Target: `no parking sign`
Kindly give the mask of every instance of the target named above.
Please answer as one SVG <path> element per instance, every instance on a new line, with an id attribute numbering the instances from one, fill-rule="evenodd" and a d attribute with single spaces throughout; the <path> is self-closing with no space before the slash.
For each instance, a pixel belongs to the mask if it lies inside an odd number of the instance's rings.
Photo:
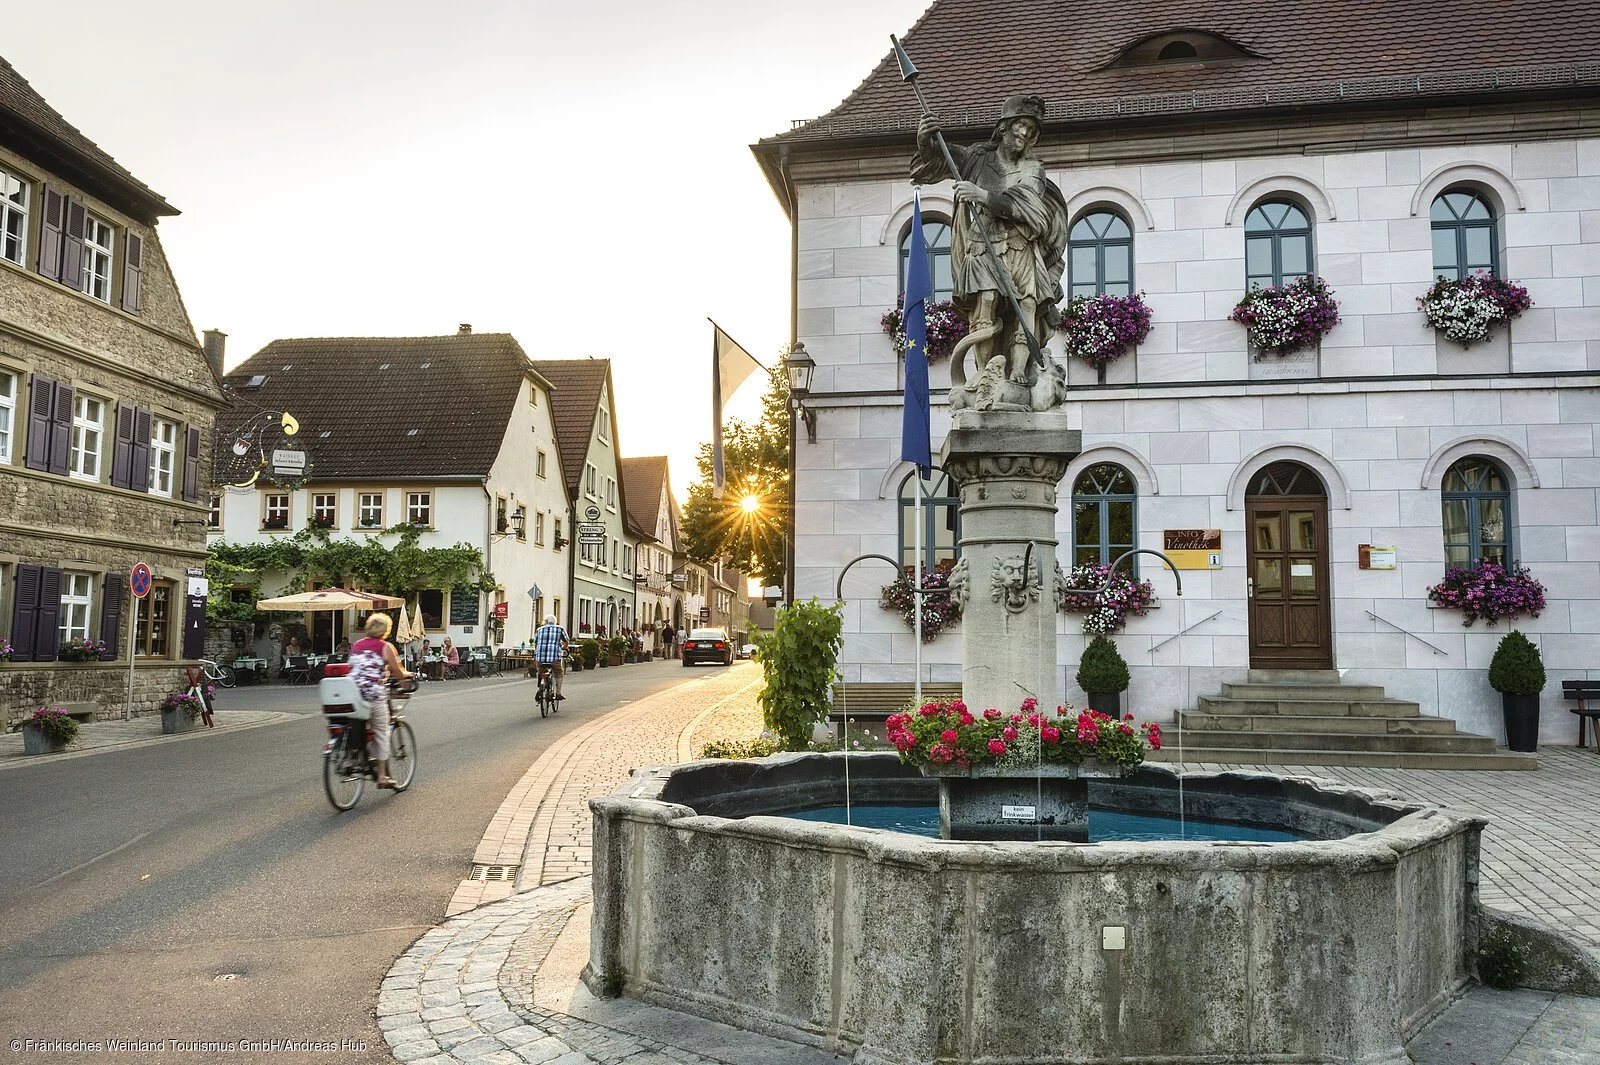
<path id="1" fill-rule="evenodd" d="M 148 595 L 151 589 L 152 581 L 152 573 L 147 564 L 140 562 L 134 565 L 131 571 L 131 590 L 134 597 L 142 599 Z"/>

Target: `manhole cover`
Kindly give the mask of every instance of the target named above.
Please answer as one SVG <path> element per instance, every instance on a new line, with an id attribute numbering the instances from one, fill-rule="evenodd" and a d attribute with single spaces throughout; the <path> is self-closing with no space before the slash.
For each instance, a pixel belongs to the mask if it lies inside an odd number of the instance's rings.
<path id="1" fill-rule="evenodd" d="M 489 865 L 475 864 L 468 878 L 473 881 L 490 882 L 505 882 L 514 881 L 518 866 L 513 865 Z"/>

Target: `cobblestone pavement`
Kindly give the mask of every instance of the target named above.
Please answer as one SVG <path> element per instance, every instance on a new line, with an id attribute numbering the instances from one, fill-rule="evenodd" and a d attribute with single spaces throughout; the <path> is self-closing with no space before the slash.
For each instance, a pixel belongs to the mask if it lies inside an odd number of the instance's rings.
<path id="1" fill-rule="evenodd" d="M 379 992 L 378 1021 L 398 1061 L 428 1065 L 546 1063 L 561 1065 L 699 1065 L 836 1065 L 841 1060 L 820 1050 L 755 1035 L 624 999 L 595 999 L 577 980 L 588 951 L 590 798 L 616 789 L 634 767 L 689 759 L 711 738 L 750 738 L 759 732 L 759 668 L 747 665 L 711 674 L 620 708 L 575 730 L 543 754 L 507 797 L 477 850 L 475 864 L 506 869 L 503 882 L 464 882 L 445 923 L 425 935 L 397 961 Z M 1599 839 L 1579 817 L 1600 808 L 1600 760 L 1591 751 L 1541 750 L 1542 768 L 1537 772 L 1465 773 L 1318 767 L 1249 767 L 1271 772 L 1326 777 L 1485 814 L 1495 821 L 1484 835 L 1484 900 L 1595 936 Z M 1414 1041 L 1412 1055 L 1422 1065 L 1600 1065 L 1600 999 L 1474 989 Z"/>
<path id="2" fill-rule="evenodd" d="M 162 733 L 160 715 L 154 714 L 137 716 L 130 721 L 98 721 L 81 725 L 76 739 L 65 751 L 46 755 L 26 755 L 21 732 L 0 734 L 0 770 L 76 757 L 114 747 L 139 746 L 191 739 L 224 731 L 260 726 L 286 720 L 293 715 L 265 710 L 216 710 L 212 716 L 216 727 L 209 729 L 202 725 L 193 730 L 170 735 Z"/>

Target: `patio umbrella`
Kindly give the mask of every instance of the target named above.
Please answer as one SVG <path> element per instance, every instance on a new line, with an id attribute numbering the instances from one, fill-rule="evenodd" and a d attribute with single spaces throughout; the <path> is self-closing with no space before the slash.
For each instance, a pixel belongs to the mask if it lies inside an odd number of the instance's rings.
<path id="1" fill-rule="evenodd" d="M 353 607 L 368 610 L 379 610 L 405 606 L 404 598 L 338 588 L 327 588 L 314 591 L 260 600 L 255 604 L 257 610 L 293 612 L 345 610 Z M 330 651 L 333 650 L 333 634 L 330 626 Z"/>
<path id="2" fill-rule="evenodd" d="M 402 647 L 410 643 L 413 638 L 410 629 L 404 604 L 402 604 L 399 614 L 398 622 L 394 634 L 394 641 Z"/>
<path id="3" fill-rule="evenodd" d="M 411 627 L 414 640 L 419 641 L 426 639 L 425 628 L 419 597 L 415 604 L 411 622 Z"/>

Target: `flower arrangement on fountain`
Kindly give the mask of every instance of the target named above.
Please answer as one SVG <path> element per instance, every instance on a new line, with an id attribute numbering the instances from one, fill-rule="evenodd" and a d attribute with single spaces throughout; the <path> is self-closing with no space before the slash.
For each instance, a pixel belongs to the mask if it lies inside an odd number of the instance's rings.
<path id="1" fill-rule="evenodd" d="M 931 362 L 949 357 L 957 344 L 968 332 L 968 325 L 950 300 L 944 300 L 927 304 L 925 312 L 927 347 L 926 356 Z M 884 332 L 891 337 L 896 353 L 904 354 L 906 339 L 904 328 L 904 294 L 897 298 L 896 307 L 882 315 L 881 324 Z"/>
<path id="2" fill-rule="evenodd" d="M 1469 626 L 1482 617 L 1491 627 L 1501 620 L 1525 614 L 1537 618 L 1546 605 L 1546 588 L 1532 576 L 1527 567 L 1515 562 L 1509 567 L 1483 560 L 1477 567 L 1463 566 L 1450 567 L 1440 583 L 1429 588 L 1427 594 L 1430 601 L 1442 607 L 1462 610 L 1465 615 L 1463 625 Z"/>
<path id="3" fill-rule="evenodd" d="M 1086 564 L 1072 568 L 1058 594 L 1058 608 L 1067 613 L 1083 614 L 1082 632 L 1092 635 L 1108 635 L 1125 628 L 1129 616 L 1144 616 L 1156 596 L 1150 581 L 1137 581 L 1123 573 L 1113 573 L 1109 564 Z"/>
<path id="4" fill-rule="evenodd" d="M 1285 285 L 1252 289 L 1246 293 L 1228 317 L 1246 326 L 1251 347 L 1262 355 L 1286 355 L 1314 345 L 1339 322 L 1338 305 L 1324 279 L 1307 274 Z"/>
<path id="5" fill-rule="evenodd" d="M 949 592 L 949 573 L 941 570 L 924 570 L 921 585 L 926 591 L 922 598 L 922 641 L 926 643 L 934 641 L 942 631 L 961 619 L 962 609 Z M 880 605 L 883 609 L 899 613 L 909 630 L 915 628 L 915 600 L 913 571 L 907 568 L 894 582 L 881 588 Z"/>
<path id="6" fill-rule="evenodd" d="M 1078 357 L 1097 370 L 1110 364 L 1146 339 L 1151 328 L 1151 311 L 1140 293 L 1124 296 L 1108 294 L 1074 297 L 1063 312 L 1057 327 L 1061 331 L 1066 355 Z"/>
<path id="7" fill-rule="evenodd" d="M 1464 346 L 1487 339 L 1495 327 L 1516 317 L 1534 304 L 1526 288 L 1513 282 L 1493 276 L 1485 270 L 1457 279 L 1440 277 L 1417 302 L 1430 324 L 1448 339 Z"/>
<path id="8" fill-rule="evenodd" d="M 982 765 L 994 765 L 1022 772 L 1039 764 L 1078 765 L 1091 758 L 1104 765 L 1118 765 L 1125 774 L 1143 763 L 1146 750 L 1161 748 L 1161 732 L 1158 722 L 1135 723 L 1131 713 L 1120 721 L 1098 711 L 1059 706 L 1053 716 L 1039 710 L 1036 698 L 1023 699 L 1020 710 L 1004 713 L 992 707 L 974 715 L 961 700 L 927 703 L 915 710 L 891 715 L 886 721 L 886 735 L 906 765 L 967 768 Z"/>

